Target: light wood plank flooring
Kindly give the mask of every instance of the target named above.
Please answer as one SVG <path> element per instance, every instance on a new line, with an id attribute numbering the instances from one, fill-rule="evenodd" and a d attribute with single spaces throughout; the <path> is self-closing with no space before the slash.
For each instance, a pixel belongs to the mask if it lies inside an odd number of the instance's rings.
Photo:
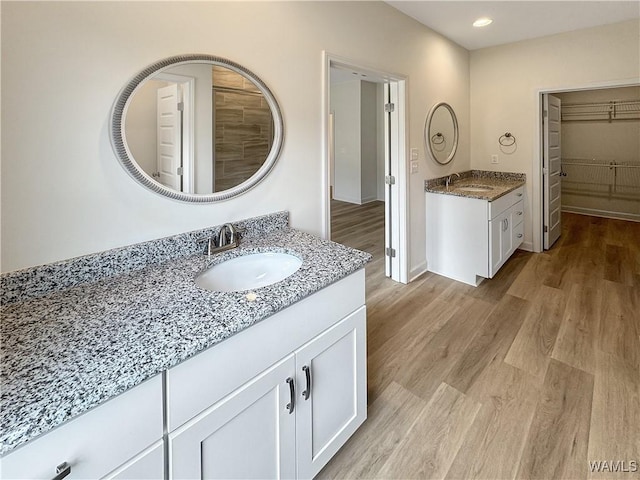
<path id="1" fill-rule="evenodd" d="M 384 278 L 384 204 L 379 202 L 358 206 L 333 201 L 333 240 L 373 253 L 374 259 L 367 267 L 368 349 L 368 420 L 321 472 L 318 478 L 579 479 L 640 479 L 640 224 L 571 214 L 563 214 L 563 234 L 552 250 L 539 254 L 517 251 L 496 277 L 475 288 L 428 273 L 406 286 Z M 591 462 L 604 462 L 601 473 L 592 471 Z"/>

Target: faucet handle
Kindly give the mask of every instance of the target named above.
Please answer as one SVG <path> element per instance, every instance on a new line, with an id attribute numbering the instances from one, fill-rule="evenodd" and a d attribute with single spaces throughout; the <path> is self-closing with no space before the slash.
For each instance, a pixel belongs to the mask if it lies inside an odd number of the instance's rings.
<path id="1" fill-rule="evenodd" d="M 203 254 L 208 256 L 211 255 L 213 245 L 213 237 L 200 237 L 196 239 L 197 246 L 198 245 L 204 244 L 204 249 Z"/>

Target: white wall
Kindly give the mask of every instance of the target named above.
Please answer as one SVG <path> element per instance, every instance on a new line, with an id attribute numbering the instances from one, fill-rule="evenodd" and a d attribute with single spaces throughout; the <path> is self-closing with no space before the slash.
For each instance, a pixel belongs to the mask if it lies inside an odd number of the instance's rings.
<path id="1" fill-rule="evenodd" d="M 333 199 L 360 205 L 361 193 L 361 93 L 359 79 L 354 81 L 338 83 L 331 86 L 330 110 L 334 113 L 334 131 L 335 147 L 334 170 L 334 184 Z"/>
<path id="2" fill-rule="evenodd" d="M 376 123 L 376 127 L 378 132 L 376 153 L 377 157 L 377 200 L 381 201 L 385 201 L 385 142 L 384 119 L 384 111 L 381 107 L 377 112 Z M 376 101 L 378 105 L 384 105 L 384 84 L 380 83 L 377 84 Z"/>
<path id="3" fill-rule="evenodd" d="M 469 168 L 469 52 L 381 2 L 2 2 L 2 271 L 9 271 L 280 210 L 290 210 L 292 226 L 319 235 L 322 225 L 322 50 L 373 68 L 408 75 L 408 147 L 421 147 L 425 114 L 434 102 L 444 100 L 454 105 L 460 121 L 461 145 L 455 161 L 445 168 L 426 162 L 421 148 L 420 175 L 412 175 L 409 182 L 410 270 L 425 264 L 424 179 Z M 137 185 L 118 164 L 109 141 L 110 110 L 121 87 L 144 67 L 163 58 L 182 53 L 208 53 L 232 59 L 258 74 L 279 100 L 285 123 L 285 140 L 281 158 L 265 181 L 241 197 L 212 205 L 185 204 L 156 195 Z"/>
<path id="4" fill-rule="evenodd" d="M 640 26 L 638 20 L 582 30 L 500 46 L 471 51 L 471 167 L 478 169 L 522 172 L 527 174 L 525 246 L 531 248 L 533 240 L 533 211 L 534 162 L 539 161 L 539 107 L 538 100 L 540 89 L 567 90 L 583 86 L 603 85 L 611 82 L 640 81 Z M 515 135 L 518 147 L 513 153 L 505 154 L 499 149 L 498 138 L 507 131 Z M 498 154 L 500 163 L 496 165 L 490 163 L 491 154 Z"/>
<path id="5" fill-rule="evenodd" d="M 377 84 L 360 80 L 332 82 L 330 100 L 330 109 L 334 117 L 335 155 L 333 169 L 333 199 L 356 204 L 367 203 L 378 199 L 378 155 L 384 156 L 384 151 L 378 153 L 379 137 L 384 133 L 379 131 L 378 114 L 382 109 L 382 102 L 378 103 Z M 381 143 L 384 145 L 384 136 Z"/>
<path id="6" fill-rule="evenodd" d="M 361 202 L 365 203 L 373 201 L 377 199 L 378 180 L 377 161 L 378 134 L 377 121 L 377 112 L 382 109 L 382 104 L 377 104 L 377 87 L 375 83 L 364 81 L 361 82 L 361 196 Z"/>

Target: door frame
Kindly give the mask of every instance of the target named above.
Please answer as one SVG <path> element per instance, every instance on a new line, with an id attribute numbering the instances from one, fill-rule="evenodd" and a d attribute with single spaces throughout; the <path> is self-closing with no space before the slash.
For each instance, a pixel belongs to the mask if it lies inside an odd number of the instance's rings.
<path id="1" fill-rule="evenodd" d="M 398 268 L 393 268 L 391 278 L 396 281 L 403 283 L 408 283 L 408 267 L 409 263 L 408 238 L 408 205 L 407 198 L 408 172 L 406 158 L 408 136 L 406 132 L 407 118 L 406 98 L 407 84 L 407 76 L 395 73 L 383 71 L 361 64 L 359 62 L 323 51 L 322 84 L 323 97 L 322 122 L 322 157 L 323 161 L 322 176 L 322 238 L 330 240 L 331 234 L 331 212 L 329 191 L 331 179 L 330 138 L 330 67 L 348 68 L 375 77 L 388 79 L 389 83 L 397 86 L 397 102 L 395 106 L 397 113 L 398 123 L 397 127 L 398 137 L 397 147 L 391 149 L 391 174 L 395 176 L 397 189 L 394 193 L 392 202 L 394 213 L 391 217 L 390 225 L 385 228 L 385 238 L 393 238 L 398 240 L 395 246 L 397 262 L 393 262 Z"/>
<path id="2" fill-rule="evenodd" d="M 540 88 L 535 91 L 537 106 L 536 110 L 535 133 L 533 147 L 532 190 L 532 205 L 533 251 L 539 253 L 544 251 L 544 235 L 543 228 L 544 224 L 543 163 L 542 157 L 543 151 L 543 95 L 585 90 L 592 90 L 621 87 L 634 86 L 640 86 L 640 77 L 635 79 L 613 80 L 610 81 L 550 88 Z"/>

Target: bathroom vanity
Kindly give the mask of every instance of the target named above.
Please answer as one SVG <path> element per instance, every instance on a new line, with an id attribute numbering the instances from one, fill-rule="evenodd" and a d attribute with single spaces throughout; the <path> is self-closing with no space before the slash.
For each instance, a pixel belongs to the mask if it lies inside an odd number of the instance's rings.
<path id="1" fill-rule="evenodd" d="M 427 270 L 474 286 L 478 285 L 486 278 L 492 278 L 522 243 L 524 235 L 524 174 L 472 171 L 456 175 L 430 180 L 425 183 L 426 199 L 426 220 Z"/>
<path id="2" fill-rule="evenodd" d="M 210 258 L 203 256 L 193 240 L 216 230 L 195 232 L 86 257 L 3 276 L 3 339 L 1 468 L 3 478 L 313 478 L 366 418 L 366 312 L 363 268 L 370 255 L 290 229 L 286 212 L 239 223 L 246 233 L 240 247 Z M 198 288 L 193 279 L 206 267 L 240 256 L 262 252 L 283 252 L 303 259 L 299 269 L 283 281 L 251 291 L 211 292 Z M 191 251 L 179 253 L 180 247 L 188 245 Z"/>

